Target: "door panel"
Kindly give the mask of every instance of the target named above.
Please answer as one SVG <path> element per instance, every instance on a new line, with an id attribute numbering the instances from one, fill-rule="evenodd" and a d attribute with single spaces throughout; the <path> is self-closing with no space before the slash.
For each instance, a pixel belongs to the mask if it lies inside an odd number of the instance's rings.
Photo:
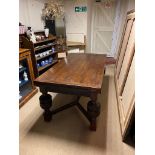
<path id="1" fill-rule="evenodd" d="M 134 38 L 135 34 L 135 28 L 134 24 L 135 26 L 134 22 L 132 28 L 128 42 L 127 48 L 126 49 L 125 54 L 122 65 L 120 73 L 118 80 L 119 84 L 119 93 L 121 96 L 124 86 L 125 82 L 129 68 L 130 64 L 131 64 L 131 60 L 133 56 L 134 52 L 134 48 L 135 36 Z"/>
<path id="2" fill-rule="evenodd" d="M 95 53 L 101 53 L 99 54 L 106 53 L 108 52 L 106 51 L 110 51 L 111 42 L 111 38 L 112 32 L 111 31 L 107 32 L 109 31 L 105 32 L 107 31 L 98 31 L 97 33 L 96 31 L 96 35 L 95 39 L 96 37 L 95 41 L 96 39 L 95 48 Z"/>
<path id="3" fill-rule="evenodd" d="M 91 52 L 94 53 L 105 54 L 109 54 L 111 50 L 112 36 L 113 29 L 114 25 L 115 9 L 115 4 L 114 2 L 111 8 L 105 8 L 102 3 L 101 1 L 99 4 L 94 3 L 93 7 L 93 11 L 92 30 L 93 34 L 92 35 L 92 45 Z"/>
<path id="4" fill-rule="evenodd" d="M 127 21 L 127 24 L 125 34 L 123 40 L 122 47 L 121 48 L 119 57 L 117 67 L 117 78 L 119 76 L 122 63 L 124 56 L 127 46 L 127 45 L 129 38 L 130 35 L 129 35 L 131 32 L 132 25 L 133 23 L 133 19 L 132 21 L 131 19 Z"/>
<path id="5" fill-rule="evenodd" d="M 117 61 L 117 62 L 115 70 L 115 76 L 116 92 L 118 104 L 118 108 L 120 119 L 120 123 L 122 135 L 123 140 L 127 135 L 128 130 L 131 123 L 134 115 L 135 105 L 135 75 L 134 77 L 135 71 L 135 65 L 134 67 L 135 59 L 135 33 L 135 12 L 133 11 L 128 13 L 125 26 L 124 28 L 124 32 L 123 32 L 119 55 L 118 54 Z"/>
<path id="6" fill-rule="evenodd" d="M 135 58 L 133 57 L 132 63 L 129 71 L 125 85 L 124 90 L 122 94 L 122 103 L 121 103 L 123 106 L 124 111 L 124 115 L 126 118 L 128 110 L 130 107 L 130 105 L 134 97 L 135 91 Z"/>

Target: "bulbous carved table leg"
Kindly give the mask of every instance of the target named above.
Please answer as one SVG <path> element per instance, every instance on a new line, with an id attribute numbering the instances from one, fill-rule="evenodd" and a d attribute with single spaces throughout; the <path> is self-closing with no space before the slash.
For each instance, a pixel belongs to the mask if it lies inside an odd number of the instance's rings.
<path id="1" fill-rule="evenodd" d="M 99 117 L 100 111 L 100 104 L 95 102 L 97 101 L 96 100 L 92 100 L 88 102 L 87 107 L 87 111 L 90 118 L 90 130 L 95 131 L 96 131 L 96 119 L 98 115 Z"/>
<path id="2" fill-rule="evenodd" d="M 44 115 L 43 113 L 44 117 L 44 121 L 49 122 L 52 118 L 52 114 L 50 110 L 50 108 L 52 105 L 52 96 L 50 94 L 44 93 L 46 94 L 42 94 L 39 99 L 40 101 L 40 105 L 43 110 L 44 108 Z"/>

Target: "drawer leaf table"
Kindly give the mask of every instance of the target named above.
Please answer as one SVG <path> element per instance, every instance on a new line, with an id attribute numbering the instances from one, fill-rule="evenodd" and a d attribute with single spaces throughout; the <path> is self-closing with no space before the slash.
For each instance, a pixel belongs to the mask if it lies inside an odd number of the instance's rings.
<path id="1" fill-rule="evenodd" d="M 106 56 L 102 54 L 98 54 L 75 53 L 71 54 L 70 54 L 65 58 L 59 62 L 53 67 L 48 70 L 40 76 L 34 80 L 34 84 L 39 87 L 42 94 L 39 99 L 40 101 L 40 105 L 44 110 L 44 119 L 45 121 L 49 121 L 51 120 L 53 115 L 61 111 L 76 105 L 79 109 L 85 116 L 89 121 L 90 123 L 90 130 L 95 131 L 96 131 L 96 118 L 99 116 L 100 112 L 100 105 L 97 101 L 97 95 L 102 92 L 101 91 L 102 83 L 103 83 L 104 71 Z M 51 111 L 50 109 L 52 105 L 52 96 L 47 92 L 54 92 L 59 93 L 76 95 L 77 99 L 73 102 L 62 106 L 58 108 Z M 79 102 L 80 96 L 83 96 L 90 97 L 90 100 L 87 105 L 87 110 L 84 109 Z"/>

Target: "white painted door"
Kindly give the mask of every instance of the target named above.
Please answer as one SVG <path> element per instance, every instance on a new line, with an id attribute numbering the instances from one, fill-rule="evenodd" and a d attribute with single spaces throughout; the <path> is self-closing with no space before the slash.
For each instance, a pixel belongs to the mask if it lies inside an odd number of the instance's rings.
<path id="1" fill-rule="evenodd" d="M 109 55 L 111 50 L 112 36 L 114 26 L 115 12 L 115 2 L 113 2 L 112 6 L 109 8 L 105 8 L 103 2 L 98 3 L 94 2 L 93 6 L 93 10 L 92 27 L 92 33 L 91 52 L 94 53 L 103 54 L 107 54 Z"/>

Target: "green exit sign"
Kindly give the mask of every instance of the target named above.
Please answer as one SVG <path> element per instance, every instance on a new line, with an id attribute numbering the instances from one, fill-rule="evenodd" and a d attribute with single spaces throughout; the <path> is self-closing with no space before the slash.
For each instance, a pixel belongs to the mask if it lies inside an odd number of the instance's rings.
<path id="1" fill-rule="evenodd" d="M 79 7 L 75 7 L 75 12 L 86 12 L 87 11 L 87 7 L 85 6 L 81 6 L 83 7 L 77 6 Z"/>

